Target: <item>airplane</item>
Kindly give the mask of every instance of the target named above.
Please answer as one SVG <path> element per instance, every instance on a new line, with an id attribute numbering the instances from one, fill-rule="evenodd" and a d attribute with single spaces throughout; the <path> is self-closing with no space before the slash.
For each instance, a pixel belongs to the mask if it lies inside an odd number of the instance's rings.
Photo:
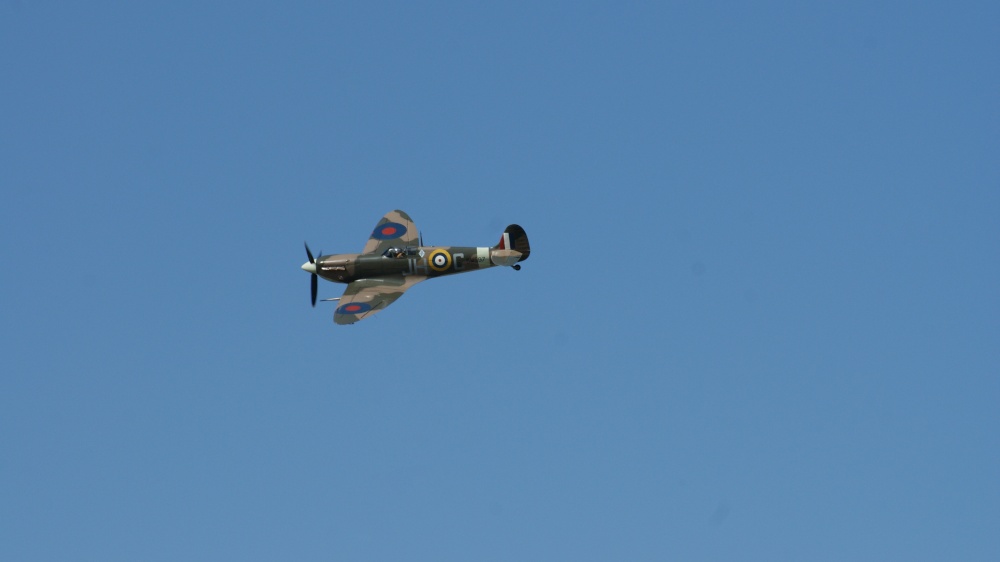
<path id="1" fill-rule="evenodd" d="M 304 246 L 309 260 L 300 267 L 311 274 L 311 305 L 316 306 L 319 279 L 348 284 L 342 297 L 322 300 L 340 302 L 334 313 L 335 324 L 351 324 L 370 317 L 390 305 L 414 285 L 429 278 L 484 269 L 495 266 L 508 266 L 520 271 L 520 263 L 528 258 L 530 251 L 527 235 L 522 227 L 512 224 L 505 229 L 498 244 L 492 247 L 424 246 L 422 237 L 409 216 L 399 209 L 389 212 L 379 221 L 360 254 L 337 254 L 314 257 L 307 244 Z"/>

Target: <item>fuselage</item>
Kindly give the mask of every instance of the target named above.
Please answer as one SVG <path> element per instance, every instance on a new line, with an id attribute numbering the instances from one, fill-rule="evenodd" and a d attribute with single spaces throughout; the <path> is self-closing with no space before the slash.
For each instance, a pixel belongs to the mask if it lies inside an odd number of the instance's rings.
<path id="1" fill-rule="evenodd" d="M 360 279 L 368 279 L 392 275 L 414 275 L 428 278 L 489 268 L 495 265 L 491 257 L 492 247 L 462 247 L 456 246 L 424 247 L 416 247 L 394 248 L 382 255 L 372 254 L 341 254 L 320 256 L 315 262 L 315 274 L 332 282 L 347 283 Z"/>

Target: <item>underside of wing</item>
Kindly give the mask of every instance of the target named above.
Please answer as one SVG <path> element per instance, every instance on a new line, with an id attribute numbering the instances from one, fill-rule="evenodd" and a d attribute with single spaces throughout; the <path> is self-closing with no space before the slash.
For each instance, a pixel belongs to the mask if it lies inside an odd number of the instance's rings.
<path id="1" fill-rule="evenodd" d="M 388 306 L 400 297 L 404 292 L 427 277 L 413 275 L 406 276 L 398 275 L 391 275 L 378 278 L 362 279 L 349 283 L 334 314 L 334 321 L 338 324 L 351 324 L 369 317 Z"/>
<path id="2" fill-rule="evenodd" d="M 417 246 L 419 241 L 419 233 L 412 220 L 404 211 L 396 210 L 389 212 L 382 218 L 373 231 L 362 252 L 364 254 L 381 254 L 390 247 Z"/>

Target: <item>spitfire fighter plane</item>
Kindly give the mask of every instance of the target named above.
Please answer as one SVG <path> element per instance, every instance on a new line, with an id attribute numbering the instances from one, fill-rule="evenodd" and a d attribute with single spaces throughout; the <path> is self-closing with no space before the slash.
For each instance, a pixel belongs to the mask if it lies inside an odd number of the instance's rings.
<path id="1" fill-rule="evenodd" d="M 516 270 L 520 269 L 519 262 L 526 260 L 531 252 L 525 230 L 516 224 L 506 227 L 497 245 L 492 247 L 424 246 L 420 235 L 410 217 L 399 209 L 386 214 L 378 223 L 360 254 L 342 254 L 314 256 L 306 243 L 308 261 L 300 267 L 311 274 L 311 304 L 316 305 L 319 276 L 329 281 L 348 284 L 342 297 L 324 300 L 340 302 L 334 314 L 336 324 L 351 324 L 371 316 L 390 305 L 411 287 L 424 280 L 445 275 L 479 270 L 495 266 L 509 266 Z"/>

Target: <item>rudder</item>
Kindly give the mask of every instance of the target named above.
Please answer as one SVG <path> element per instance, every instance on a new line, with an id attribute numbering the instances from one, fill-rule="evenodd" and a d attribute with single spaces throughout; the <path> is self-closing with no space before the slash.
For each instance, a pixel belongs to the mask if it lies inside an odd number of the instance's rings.
<path id="1" fill-rule="evenodd" d="M 525 230 L 520 226 L 516 224 L 511 224 L 504 231 L 496 248 L 503 250 L 515 250 L 522 254 L 518 261 L 523 261 L 527 259 L 530 253 L 530 247 Z"/>

